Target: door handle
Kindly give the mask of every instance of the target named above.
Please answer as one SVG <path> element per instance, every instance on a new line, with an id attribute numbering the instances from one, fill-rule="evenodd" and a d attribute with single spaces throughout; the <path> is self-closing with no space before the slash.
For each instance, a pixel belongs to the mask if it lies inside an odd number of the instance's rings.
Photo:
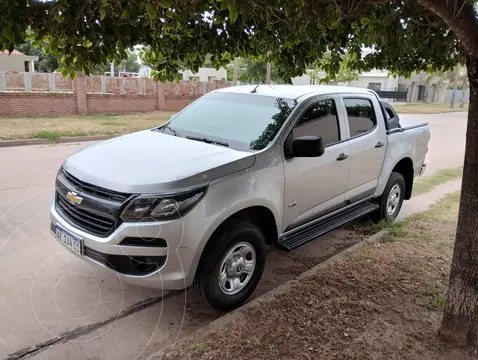
<path id="1" fill-rule="evenodd" d="M 384 143 L 383 143 L 379 141 L 375 146 L 375 148 L 380 148 L 384 146 Z"/>
<path id="2" fill-rule="evenodd" d="M 345 154 L 346 153 L 341 153 L 337 158 L 336 160 L 338 161 L 342 161 L 348 158 L 350 156 Z"/>

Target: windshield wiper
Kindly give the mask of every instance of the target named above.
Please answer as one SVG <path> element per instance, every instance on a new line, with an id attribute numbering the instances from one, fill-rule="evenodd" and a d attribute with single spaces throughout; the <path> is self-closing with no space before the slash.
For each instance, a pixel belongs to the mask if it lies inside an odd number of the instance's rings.
<path id="1" fill-rule="evenodd" d="M 226 142 L 218 141 L 202 137 L 187 136 L 186 138 L 192 140 L 201 141 L 210 144 L 220 145 L 224 146 L 229 147 L 229 144 Z"/>
<path id="2" fill-rule="evenodd" d="M 173 136 L 176 136 L 181 137 L 181 136 L 175 129 L 171 127 L 167 124 L 166 124 L 162 126 L 164 127 L 162 128 L 166 128 L 167 129 L 175 135 Z"/>

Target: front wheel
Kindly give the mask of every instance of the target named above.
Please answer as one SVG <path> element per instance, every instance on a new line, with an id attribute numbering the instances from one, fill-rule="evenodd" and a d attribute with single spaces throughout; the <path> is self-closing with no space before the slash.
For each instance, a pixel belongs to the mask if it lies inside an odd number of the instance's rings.
<path id="1" fill-rule="evenodd" d="M 254 290 L 259 282 L 264 269 L 266 254 L 266 244 L 264 236 L 260 230 L 254 225 L 245 221 L 237 220 L 230 220 L 211 239 L 200 262 L 192 287 L 193 291 L 200 300 L 214 308 L 221 311 L 231 310 L 241 305 L 250 295 Z"/>
<path id="2" fill-rule="evenodd" d="M 373 221 L 377 222 L 383 219 L 387 221 L 393 221 L 398 215 L 402 206 L 405 193 L 405 182 L 403 177 L 400 173 L 392 172 L 383 193 L 381 197 L 380 197 L 375 200 L 380 207 L 370 216 Z"/>

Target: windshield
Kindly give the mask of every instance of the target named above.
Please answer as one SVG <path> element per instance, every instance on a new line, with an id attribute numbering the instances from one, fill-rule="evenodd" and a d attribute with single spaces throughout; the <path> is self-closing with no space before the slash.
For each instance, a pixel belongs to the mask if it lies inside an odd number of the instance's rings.
<path id="1" fill-rule="evenodd" d="M 266 147 L 270 141 L 274 138 L 290 114 L 296 104 L 295 100 L 263 96 L 251 94 L 223 93 L 219 92 L 205 96 L 172 118 L 169 126 L 173 128 L 182 136 L 192 136 L 204 137 L 225 142 L 231 147 L 242 150 L 260 150 Z"/>

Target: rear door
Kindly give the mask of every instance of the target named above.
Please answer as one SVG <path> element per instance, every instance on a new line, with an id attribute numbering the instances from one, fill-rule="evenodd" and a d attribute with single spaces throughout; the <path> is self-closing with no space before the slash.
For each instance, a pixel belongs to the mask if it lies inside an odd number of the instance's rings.
<path id="1" fill-rule="evenodd" d="M 291 141 L 295 138 L 306 135 L 322 137 L 325 147 L 325 152 L 321 157 L 284 159 L 285 187 L 284 218 L 283 224 L 287 231 L 293 228 L 313 219 L 323 213 L 343 206 L 344 202 L 343 196 L 347 188 L 347 182 L 350 160 L 350 151 L 345 132 L 342 111 L 336 111 L 340 105 L 338 96 L 333 95 L 311 100 L 305 106 L 288 137 L 287 142 Z"/>
<path id="2" fill-rule="evenodd" d="M 348 136 L 351 154 L 350 159 L 350 170 L 347 187 L 347 192 L 345 195 L 345 201 L 355 201 L 373 194 L 376 188 L 386 153 L 387 145 L 386 131 L 384 122 L 377 98 L 372 95 L 361 94 L 356 96 L 350 95 L 346 95 L 340 96 L 346 113 L 346 122 L 348 125 Z"/>

